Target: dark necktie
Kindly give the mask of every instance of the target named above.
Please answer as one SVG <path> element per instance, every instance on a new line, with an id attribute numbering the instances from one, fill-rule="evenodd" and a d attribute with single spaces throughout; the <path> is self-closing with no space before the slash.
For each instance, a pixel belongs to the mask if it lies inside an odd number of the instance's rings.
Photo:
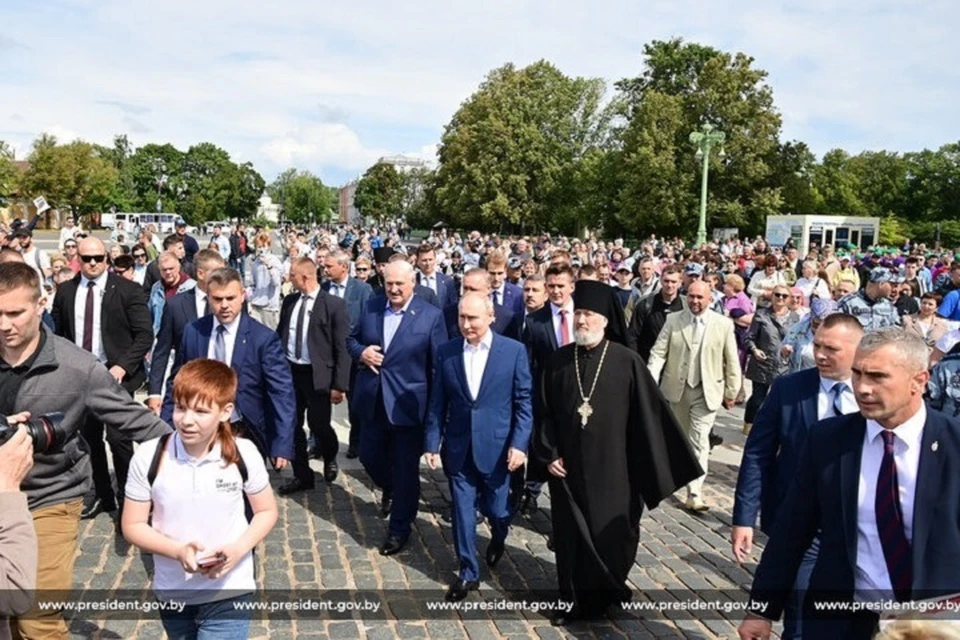
<path id="1" fill-rule="evenodd" d="M 94 281 L 88 281 L 87 285 L 88 289 L 85 302 L 85 306 L 82 343 L 82 348 L 88 352 L 92 352 L 93 331 L 94 317 L 94 307 L 95 285 Z"/>
<path id="2" fill-rule="evenodd" d="M 843 392 L 847 389 L 847 385 L 842 382 L 838 382 L 831 388 L 832 406 L 835 416 L 840 416 L 845 415 L 842 409 L 842 398 Z"/>
<path id="3" fill-rule="evenodd" d="M 294 354 L 296 360 L 302 360 L 303 340 L 303 325 L 309 298 L 305 296 L 302 296 L 299 310 L 295 326 L 295 345 Z"/>
<path id="4" fill-rule="evenodd" d="M 217 326 L 214 347 L 214 359 L 230 366 L 227 360 L 225 338 L 226 327 L 221 324 Z"/>
<path id="5" fill-rule="evenodd" d="M 205 305 L 204 316 L 209 315 L 212 313 L 212 309 L 210 303 L 209 297 L 208 296 L 204 296 L 204 303 Z"/>
<path id="6" fill-rule="evenodd" d="M 501 304 L 499 298 L 499 294 L 500 296 L 499 290 L 494 290 L 493 293 L 493 301 L 495 306 L 499 306 Z"/>
<path id="7" fill-rule="evenodd" d="M 911 547 L 905 533 L 903 515 L 899 498 L 898 478 L 894 453 L 895 434 L 890 430 L 885 429 L 881 431 L 884 442 L 884 452 L 878 476 L 875 500 L 875 514 L 876 524 L 890 580 L 897 600 L 902 602 L 910 599 L 912 580 L 912 566 Z"/>

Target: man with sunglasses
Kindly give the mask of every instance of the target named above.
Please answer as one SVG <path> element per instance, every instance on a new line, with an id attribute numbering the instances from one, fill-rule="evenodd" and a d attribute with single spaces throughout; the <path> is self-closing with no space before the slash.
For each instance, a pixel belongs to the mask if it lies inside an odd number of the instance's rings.
<path id="1" fill-rule="evenodd" d="M 145 295 L 137 283 L 107 272 L 106 246 L 98 238 L 90 237 L 79 242 L 80 275 L 58 287 L 54 301 L 52 313 L 58 334 L 93 354 L 108 369 L 111 376 L 132 396 L 145 380 L 144 358 L 153 345 L 153 329 Z M 95 494 L 85 501 L 82 517 L 92 518 L 102 511 L 115 511 L 118 504 L 111 483 L 103 439 L 104 427 L 102 422 L 92 419 L 83 424 L 82 432 L 90 448 Z M 121 503 L 133 447 L 131 442 L 111 430 L 106 433 L 113 457 Z"/>

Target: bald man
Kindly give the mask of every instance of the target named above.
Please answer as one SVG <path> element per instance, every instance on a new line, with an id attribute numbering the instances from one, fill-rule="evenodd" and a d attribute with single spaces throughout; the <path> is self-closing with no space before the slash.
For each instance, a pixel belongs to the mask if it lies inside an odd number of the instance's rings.
<path id="1" fill-rule="evenodd" d="M 153 344 L 153 328 L 145 294 L 139 285 L 120 276 L 107 272 L 107 252 L 102 240 L 90 236 L 79 243 L 78 259 L 81 263 L 81 272 L 71 280 L 61 284 L 55 295 L 52 312 L 57 334 L 73 342 L 96 357 L 108 369 L 110 374 L 131 396 L 145 381 L 144 359 Z M 82 518 L 92 518 L 102 511 L 115 511 L 122 502 L 122 493 L 133 451 L 132 443 L 111 432 L 106 433 L 110 444 L 118 486 L 117 494 L 113 491 L 103 440 L 104 424 L 92 419 L 83 426 L 83 434 L 91 449 L 95 496 L 87 496 Z"/>

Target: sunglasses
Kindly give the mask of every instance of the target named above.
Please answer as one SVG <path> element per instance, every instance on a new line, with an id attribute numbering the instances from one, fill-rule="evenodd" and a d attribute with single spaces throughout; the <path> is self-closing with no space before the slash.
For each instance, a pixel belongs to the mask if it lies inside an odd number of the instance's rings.
<path id="1" fill-rule="evenodd" d="M 785 299 L 790 297 L 790 295 L 788 294 L 775 293 L 772 295 L 776 298 L 781 299 Z"/>
<path id="2" fill-rule="evenodd" d="M 115 268 L 114 271 L 116 274 L 121 275 L 127 272 L 129 270 L 126 268 Z"/>
<path id="3" fill-rule="evenodd" d="M 81 262 L 88 263 L 102 263 L 107 257 L 103 254 L 96 255 L 80 255 L 79 258 Z"/>
<path id="4" fill-rule="evenodd" d="M 66 249 L 76 249 L 78 245 L 74 244 L 65 244 L 64 247 Z"/>
<path id="5" fill-rule="evenodd" d="M 132 254 L 134 258 L 143 258 L 147 257 L 145 253 L 136 253 Z"/>
<path id="6" fill-rule="evenodd" d="M 357 267 L 356 270 L 358 272 L 364 272 L 369 271 L 369 268 L 367 267 Z"/>

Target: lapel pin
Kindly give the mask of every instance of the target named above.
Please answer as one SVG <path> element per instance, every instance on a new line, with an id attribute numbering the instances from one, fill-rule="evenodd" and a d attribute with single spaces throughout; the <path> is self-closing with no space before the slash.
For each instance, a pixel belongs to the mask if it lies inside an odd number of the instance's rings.
<path id="1" fill-rule="evenodd" d="M 939 446 L 937 441 L 934 441 L 931 446 L 931 450 L 934 452 L 936 452 L 938 450 Z"/>

